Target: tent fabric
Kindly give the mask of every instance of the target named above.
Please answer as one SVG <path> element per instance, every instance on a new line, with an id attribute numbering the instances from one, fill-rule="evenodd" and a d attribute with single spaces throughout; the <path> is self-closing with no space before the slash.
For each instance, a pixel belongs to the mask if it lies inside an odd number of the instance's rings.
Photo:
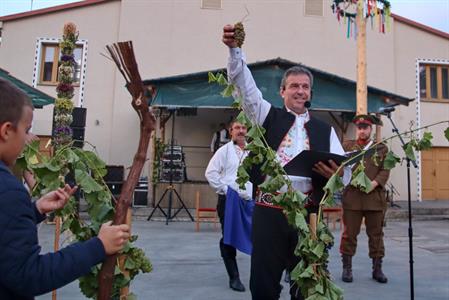
<path id="1" fill-rule="evenodd" d="M 232 97 L 223 98 L 220 93 L 224 88 L 215 83 L 208 83 L 208 72 L 201 72 L 189 74 L 144 81 L 144 84 L 154 86 L 157 91 L 151 102 L 152 106 L 169 107 L 188 107 L 211 108 L 229 108 L 233 102 Z M 356 110 L 356 82 L 307 66 L 314 75 L 314 89 L 311 109 L 327 111 L 346 111 L 350 112 Z M 253 74 L 255 80 L 265 99 L 279 108 L 284 104 L 279 94 L 280 83 L 284 72 L 290 67 L 298 64 L 280 58 L 247 65 Z M 384 98 L 388 98 L 396 103 L 407 105 L 412 99 L 390 93 L 379 89 L 368 87 L 368 112 L 375 112 L 385 104 Z M 226 73 L 222 70 L 210 70 L 214 73 L 220 71 Z"/>
<path id="2" fill-rule="evenodd" d="M 10 82 L 15 85 L 26 94 L 27 94 L 32 101 L 34 108 L 41 108 L 46 105 L 54 103 L 54 98 L 48 95 L 29 85 L 15 77 L 11 75 L 7 71 L 0 68 L 0 77 Z"/>

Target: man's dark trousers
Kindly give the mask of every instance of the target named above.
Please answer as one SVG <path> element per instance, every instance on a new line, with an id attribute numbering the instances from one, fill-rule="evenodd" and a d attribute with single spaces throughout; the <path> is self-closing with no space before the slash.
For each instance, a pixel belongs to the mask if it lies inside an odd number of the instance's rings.
<path id="1" fill-rule="evenodd" d="M 251 259 L 251 271 L 250 288 L 253 300 L 274 300 L 279 299 L 282 288 L 280 283 L 282 276 L 284 270 L 292 271 L 300 259 L 294 255 L 294 250 L 298 242 L 297 233 L 293 227 L 289 225 L 286 217 L 280 209 L 257 204 L 255 205 L 253 217 L 253 251 Z M 292 288 L 290 292 L 292 300 L 302 300 L 303 298 L 298 289 Z"/>

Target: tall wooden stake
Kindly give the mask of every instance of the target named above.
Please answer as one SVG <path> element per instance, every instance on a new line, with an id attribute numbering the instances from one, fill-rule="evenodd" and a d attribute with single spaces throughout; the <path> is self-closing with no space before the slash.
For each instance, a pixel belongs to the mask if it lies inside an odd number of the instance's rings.
<path id="1" fill-rule="evenodd" d="M 151 134 L 155 127 L 156 120 L 148 105 L 147 98 L 145 95 L 145 89 L 140 76 L 135 58 L 132 42 L 120 42 L 106 47 L 115 63 L 126 81 L 126 86 L 132 97 L 131 104 L 139 117 L 140 125 L 140 134 L 138 148 L 135 154 L 132 165 L 127 178 L 123 184 L 122 191 L 116 205 L 116 209 L 113 224 L 124 224 L 130 207 L 135 187 L 139 179 L 144 164 L 146 159 L 149 142 Z M 117 254 L 108 256 L 103 264 L 98 277 L 99 285 L 97 300 L 110 300 L 113 284 L 115 265 L 116 267 Z"/>
<path id="2" fill-rule="evenodd" d="M 129 272 L 125 270 L 126 255 L 121 255 L 119 258 L 119 266 L 125 276 L 129 276 Z M 129 285 L 127 285 L 120 290 L 120 300 L 126 300 L 129 294 Z M 132 213 L 132 209 L 130 208 L 128 208 L 128 210 L 126 218 L 126 224 L 130 226 L 130 234 L 131 232 L 131 227 Z"/>
<path id="3" fill-rule="evenodd" d="M 357 100 L 356 107 L 357 105 L 356 115 L 367 114 L 367 77 L 366 72 L 367 68 L 366 51 L 366 21 L 363 8 L 364 4 L 364 0 L 358 0 L 357 5 L 357 14 L 356 18 L 357 34 L 357 94 L 356 98 Z"/>
<path id="4" fill-rule="evenodd" d="M 61 217 L 57 216 L 56 215 L 54 219 L 55 223 L 55 227 L 54 246 L 54 252 L 57 252 L 59 249 L 59 245 L 61 230 Z M 52 292 L 52 300 L 56 300 L 57 298 L 57 292 L 58 291 L 54 290 Z"/>

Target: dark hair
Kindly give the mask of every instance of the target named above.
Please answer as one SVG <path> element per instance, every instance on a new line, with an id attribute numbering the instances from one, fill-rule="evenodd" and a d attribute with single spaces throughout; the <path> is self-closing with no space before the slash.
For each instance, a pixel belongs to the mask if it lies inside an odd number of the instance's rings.
<path id="1" fill-rule="evenodd" d="M 313 87 L 313 82 L 314 80 L 311 71 L 304 67 L 297 65 L 298 66 L 294 66 L 286 70 L 283 76 L 280 87 L 283 91 L 285 88 L 285 86 L 287 78 L 291 75 L 295 75 L 304 74 L 308 76 L 309 77 L 310 85 L 311 90 Z"/>
<path id="2" fill-rule="evenodd" d="M 22 117 L 23 109 L 26 105 L 33 109 L 32 103 L 29 97 L 13 84 L 5 80 L 0 78 L 0 124 L 7 122 L 12 122 L 13 126 L 17 126 Z"/>

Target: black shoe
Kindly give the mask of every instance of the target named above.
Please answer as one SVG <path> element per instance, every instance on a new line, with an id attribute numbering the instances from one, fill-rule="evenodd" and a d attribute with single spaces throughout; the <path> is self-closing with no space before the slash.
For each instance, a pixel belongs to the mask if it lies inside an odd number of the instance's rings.
<path id="1" fill-rule="evenodd" d="M 239 277 L 232 279 L 229 281 L 229 285 L 231 289 L 240 292 L 244 292 L 245 290 L 245 288 L 241 281 Z"/>
<path id="2" fill-rule="evenodd" d="M 229 278 L 230 278 L 229 283 L 230 288 L 236 291 L 242 292 L 245 291 L 245 288 L 241 281 L 240 282 L 238 267 L 235 258 L 223 258 L 224 262 Z"/>

